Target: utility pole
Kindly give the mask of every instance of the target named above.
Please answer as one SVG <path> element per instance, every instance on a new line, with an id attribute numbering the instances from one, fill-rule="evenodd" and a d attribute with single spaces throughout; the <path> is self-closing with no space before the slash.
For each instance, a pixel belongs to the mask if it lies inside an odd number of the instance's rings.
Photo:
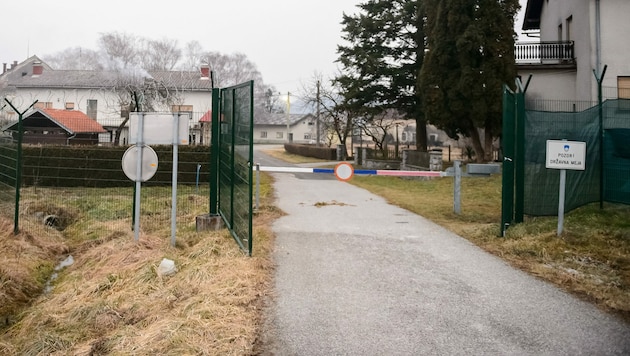
<path id="1" fill-rule="evenodd" d="M 290 92 L 287 92 L 287 112 L 286 116 L 287 134 L 287 142 L 290 143 L 291 143 L 290 138 Z"/>
<path id="2" fill-rule="evenodd" d="M 317 89 L 316 100 L 317 104 L 316 113 L 316 146 L 319 147 L 320 145 L 320 82 L 318 79 L 317 84 Z"/>

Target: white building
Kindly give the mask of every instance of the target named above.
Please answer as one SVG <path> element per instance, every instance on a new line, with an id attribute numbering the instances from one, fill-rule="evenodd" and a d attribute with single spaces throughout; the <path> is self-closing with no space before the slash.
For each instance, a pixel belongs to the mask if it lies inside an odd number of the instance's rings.
<path id="1" fill-rule="evenodd" d="M 576 102 L 596 102 L 598 97 L 598 86 L 594 71 L 600 76 L 606 64 L 607 68 L 603 81 L 603 90 L 604 98 L 630 98 L 630 48 L 626 37 L 630 31 L 630 22 L 626 16 L 630 11 L 630 0 L 573 0 L 569 1 L 555 0 L 528 0 L 523 23 L 523 30 L 531 35 L 538 36 L 540 41 L 528 43 L 516 43 L 516 57 L 519 75 L 525 80 L 532 74 L 531 81 L 526 93 L 526 99 L 566 100 Z"/>
<path id="2" fill-rule="evenodd" d="M 272 114 L 256 115 L 254 118 L 254 128 L 253 137 L 254 143 L 261 144 L 267 143 L 268 144 L 301 143 L 313 143 L 316 139 L 316 117 L 311 114 Z"/>
<path id="3" fill-rule="evenodd" d="M 99 135 L 100 143 L 105 144 L 114 142 L 116 131 L 124 121 L 124 117 L 128 115 L 129 103 L 124 103 L 124 91 L 130 80 L 135 80 L 139 87 L 151 89 L 154 95 L 159 95 L 161 106 L 152 110 L 171 112 L 186 112 L 190 114 L 190 144 L 206 144 L 199 119 L 211 109 L 211 82 L 208 67 L 201 67 L 199 71 L 158 71 L 138 73 L 124 73 L 112 71 L 72 70 L 54 70 L 35 55 L 20 63 L 14 62 L 8 69 L 5 63 L 0 79 L 0 95 L 4 98 L 8 98 L 18 110 L 25 110 L 36 100 L 35 108 L 42 108 L 76 110 L 83 112 L 103 126 L 109 133 Z M 8 104 L 0 110 L 0 121 L 8 122 L 17 120 L 17 115 Z M 128 143 L 126 124 L 121 131 L 120 143 Z"/>

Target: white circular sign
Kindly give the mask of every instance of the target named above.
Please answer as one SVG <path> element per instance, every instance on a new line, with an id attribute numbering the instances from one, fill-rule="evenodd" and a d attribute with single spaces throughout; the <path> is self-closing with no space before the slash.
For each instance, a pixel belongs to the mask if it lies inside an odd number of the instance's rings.
<path id="1" fill-rule="evenodd" d="M 152 178 L 156 172 L 158 167 L 158 158 L 156 152 L 149 146 L 130 146 L 125 152 L 122 159 L 122 168 L 125 174 L 130 180 L 144 182 Z M 141 152 L 142 160 L 140 177 L 138 177 L 137 172 L 138 157 Z"/>
<path id="2" fill-rule="evenodd" d="M 334 171 L 335 175 L 339 180 L 343 181 L 347 181 L 351 179 L 354 173 L 354 169 L 352 165 L 348 163 L 343 162 L 338 164 L 337 164 Z"/>

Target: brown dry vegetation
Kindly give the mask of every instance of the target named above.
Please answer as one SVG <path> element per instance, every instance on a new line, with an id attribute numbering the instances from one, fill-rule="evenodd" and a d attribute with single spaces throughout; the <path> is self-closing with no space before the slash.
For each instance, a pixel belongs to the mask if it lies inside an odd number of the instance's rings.
<path id="1" fill-rule="evenodd" d="M 13 236 L 11 222 L 0 217 L 0 286 L 0 311 L 4 317 L 0 342 L 0 354 L 7 355 L 100 355 L 104 354 L 171 355 L 195 354 L 218 355 L 251 355 L 260 329 L 262 302 L 269 291 L 273 267 L 270 252 L 274 240 L 269 225 L 281 214 L 270 204 L 271 192 L 268 180 L 263 186 L 261 208 L 255 217 L 254 246 L 253 257 L 246 257 L 227 231 L 197 233 L 193 230 L 178 233 L 176 248 L 171 247 L 168 231 L 144 231 L 137 243 L 126 223 L 108 235 L 94 239 L 82 239 L 78 236 L 65 236 L 52 228 L 36 236 L 25 231 Z M 44 286 L 54 267 L 69 254 L 74 257 L 75 263 L 61 272 L 51 293 L 43 293 Z M 171 276 L 160 276 L 157 269 L 163 257 L 175 261 L 178 272 Z"/>
<path id="2" fill-rule="evenodd" d="M 17 235 L 12 234 L 12 221 L 0 217 L 0 354 L 13 355 L 115 355 L 182 354 L 241 355 L 256 354 L 255 346 L 262 327 L 262 303 L 271 292 L 273 235 L 269 226 L 281 213 L 273 206 L 270 176 L 262 174 L 261 207 L 255 216 L 254 247 L 253 257 L 246 257 L 226 231 L 197 233 L 193 229 L 179 233 L 177 247 L 170 247 L 169 232 L 147 228 L 136 243 L 127 222 L 118 222 L 119 226 L 106 236 L 92 233 L 101 223 L 74 222 L 64 233 L 51 229 L 35 234 L 25 229 Z M 462 215 L 452 213 L 452 179 L 417 181 L 388 177 L 355 177 L 351 182 L 387 198 L 390 202 L 431 219 L 518 267 L 621 315 L 630 314 L 630 207 L 608 204 L 603 211 L 589 205 L 567 214 L 564 235 L 556 237 L 554 217 L 531 218 L 525 223 L 509 228 L 507 238 L 498 238 L 500 206 L 500 177 L 489 178 L 464 178 L 462 189 Z M 74 255 L 75 263 L 61 272 L 51 293 L 42 293 L 54 267 L 69 254 Z M 173 276 L 159 276 L 156 269 L 163 258 L 174 260 L 179 271 Z M 283 157 L 282 152 L 272 152 L 274 156 L 297 163 L 305 163 L 298 157 Z M 323 206 L 338 202 L 319 202 Z M 186 219 L 195 219 L 192 211 Z"/>

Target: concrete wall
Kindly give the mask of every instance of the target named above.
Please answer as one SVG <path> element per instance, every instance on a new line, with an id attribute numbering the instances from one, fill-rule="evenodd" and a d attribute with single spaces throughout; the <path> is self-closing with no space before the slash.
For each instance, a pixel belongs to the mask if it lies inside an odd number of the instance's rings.
<path id="1" fill-rule="evenodd" d="M 538 68 L 531 66 L 526 68 L 520 67 L 518 72 L 524 83 L 531 73 L 532 77 L 527 92 L 527 100 L 536 100 L 540 99 L 547 100 L 561 100 L 574 101 L 577 96 L 576 91 L 577 86 L 576 83 L 577 75 L 575 70 L 568 69 L 564 71 L 560 71 L 556 68 L 549 66 L 541 66 Z"/>

